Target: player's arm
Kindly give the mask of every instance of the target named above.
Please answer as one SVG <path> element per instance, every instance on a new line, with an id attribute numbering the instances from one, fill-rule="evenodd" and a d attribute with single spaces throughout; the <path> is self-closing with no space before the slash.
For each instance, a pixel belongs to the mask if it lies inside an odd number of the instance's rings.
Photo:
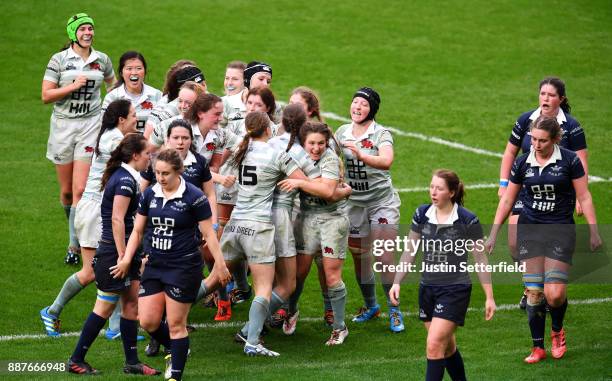
<path id="1" fill-rule="evenodd" d="M 408 245 L 405 249 L 400 258 L 398 265 L 405 264 L 405 266 L 396 266 L 402 269 L 406 268 L 410 265 L 414 263 L 417 252 L 418 244 L 421 238 L 421 234 L 412 230 L 408 234 Z M 389 297 L 393 305 L 398 305 L 399 303 L 401 287 L 400 284 L 408 273 L 405 271 L 397 271 L 394 278 L 393 284 L 389 292 Z"/>
<path id="2" fill-rule="evenodd" d="M 586 174 L 578 179 L 571 180 L 576 194 L 577 200 L 582 207 L 583 213 L 589 225 L 590 235 L 590 242 L 591 250 L 595 250 L 602 245 L 602 241 L 598 229 L 595 209 L 590 192 L 588 189 L 588 179 Z"/>
<path id="3" fill-rule="evenodd" d="M 343 143 L 343 147 L 351 150 L 354 156 L 365 164 L 373 168 L 381 170 L 389 170 L 393 162 L 394 158 L 394 152 L 393 147 L 390 143 L 379 148 L 378 155 L 371 155 L 364 153 L 356 146 L 354 141 L 346 141 Z"/>
<path id="4" fill-rule="evenodd" d="M 41 97 L 44 104 L 52 103 L 60 100 L 66 97 L 73 92 L 76 91 L 86 84 L 87 78 L 86 76 L 80 75 L 71 83 L 62 87 L 58 87 L 58 84 L 54 82 L 46 80 L 42 80 L 42 88 Z"/>
<path id="5" fill-rule="evenodd" d="M 348 198 L 351 195 L 352 191 L 352 187 L 348 184 L 343 182 L 339 182 L 337 186 L 334 190 L 333 194 L 330 200 L 328 201 L 335 202 Z"/>
<path id="6" fill-rule="evenodd" d="M 115 265 L 110 268 L 114 278 L 123 278 L 127 273 L 132 260 L 142 240 L 147 221 L 147 216 L 137 213 L 134 223 L 134 227 L 130 236 L 124 252 L 123 258 Z"/>
<path id="7" fill-rule="evenodd" d="M 278 185 L 283 192 L 290 192 L 296 189 L 299 189 L 311 195 L 322 198 L 326 200 L 331 201 L 338 183 L 338 180 L 324 178 L 320 177 L 315 179 L 310 179 L 305 176 L 301 169 L 296 169 L 285 179 L 279 182 Z"/>
<path id="8" fill-rule="evenodd" d="M 131 198 L 123 195 L 115 195 L 113 201 L 112 218 L 111 216 L 113 237 L 120 260 L 124 255 L 126 246 L 125 241 L 125 224 L 124 220 L 131 200 Z"/>
<path id="9" fill-rule="evenodd" d="M 582 164 L 584 171 L 587 176 L 587 183 L 588 181 L 588 150 L 585 148 L 575 152 L 579 158 Z M 578 215 L 583 215 L 583 209 L 581 203 L 580 203 L 577 198 L 576 207 L 576 211 Z"/>
<path id="10" fill-rule="evenodd" d="M 213 227 L 211 217 L 198 222 L 198 226 L 203 238 L 206 242 L 207 246 L 215 261 L 210 276 L 214 276 L 223 286 L 231 279 L 231 275 L 227 267 L 217 238 L 217 234 Z"/>
<path id="11" fill-rule="evenodd" d="M 202 189 L 207 198 L 211 208 L 212 216 L 212 222 L 213 226 L 218 225 L 217 210 L 217 205 L 216 192 L 214 184 L 214 181 L 211 179 L 202 183 Z"/>
<path id="12" fill-rule="evenodd" d="M 519 147 L 510 142 L 508 142 L 504 151 L 501 162 L 499 175 L 500 181 L 500 185 L 498 191 L 498 195 L 501 199 L 509 184 L 508 180 L 510 175 L 510 171 L 513 163 L 519 151 Z"/>
<path id="13" fill-rule="evenodd" d="M 494 300 L 491 276 L 490 272 L 485 271 L 488 261 L 484 246 L 480 247 L 477 246 L 472 252 L 474 259 L 474 263 L 482 265 L 477 267 L 477 275 L 478 277 L 486 297 L 485 306 L 485 319 L 488 320 L 492 319 L 496 309 L 496 305 Z M 484 271 L 479 271 L 480 268 Z"/>
<path id="14" fill-rule="evenodd" d="M 503 224 L 511 211 L 517 196 L 522 185 L 510 181 L 507 190 L 503 194 L 499 202 L 494 219 L 489 238 L 485 244 L 486 252 L 491 253 L 495 245 L 497 235 Z"/>

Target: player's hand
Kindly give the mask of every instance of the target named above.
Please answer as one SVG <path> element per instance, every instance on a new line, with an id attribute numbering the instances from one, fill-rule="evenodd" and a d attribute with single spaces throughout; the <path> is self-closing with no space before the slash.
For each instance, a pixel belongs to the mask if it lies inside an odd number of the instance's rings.
<path id="1" fill-rule="evenodd" d="M 114 279 L 120 278 L 124 278 L 129 270 L 130 266 L 130 262 L 119 259 L 116 265 L 112 266 L 109 268 L 110 272 Z"/>
<path id="2" fill-rule="evenodd" d="M 342 145 L 342 147 L 350 150 L 355 157 L 359 160 L 361 160 L 361 152 L 357 146 L 356 146 L 354 141 L 345 141 Z"/>
<path id="3" fill-rule="evenodd" d="M 590 245 L 591 251 L 596 251 L 602 244 L 603 243 L 601 238 L 598 232 L 591 232 L 590 237 Z"/>
<path id="4" fill-rule="evenodd" d="M 294 179 L 284 179 L 277 184 L 282 191 L 286 192 L 290 192 L 299 188 L 301 181 L 302 180 Z"/>
<path id="5" fill-rule="evenodd" d="M 85 85 L 87 81 L 87 77 L 84 75 L 80 75 L 74 80 L 73 84 L 74 90 L 77 90 L 84 86 L 86 86 Z"/>
<path id="6" fill-rule="evenodd" d="M 338 188 L 340 188 L 344 197 L 344 198 L 348 198 L 352 193 L 352 188 L 349 184 L 342 182 L 338 184 Z"/>
<path id="7" fill-rule="evenodd" d="M 399 304 L 400 294 L 400 288 L 401 288 L 399 284 L 395 283 L 393 285 L 389 291 L 389 296 L 390 300 L 393 305 L 397 305 Z"/>
<path id="8" fill-rule="evenodd" d="M 226 188 L 229 188 L 233 186 L 236 180 L 236 176 L 232 175 L 226 175 L 228 176 L 223 176 L 221 183 L 222 186 Z"/>
<path id="9" fill-rule="evenodd" d="M 214 275 L 219 282 L 224 286 L 231 280 L 231 274 L 228 269 L 224 262 L 216 261 L 211 272 L 211 275 Z"/>
<path id="10" fill-rule="evenodd" d="M 583 214 L 583 210 L 578 200 L 576 200 L 576 202 L 575 211 L 578 216 L 582 216 Z"/>
<path id="11" fill-rule="evenodd" d="M 496 310 L 496 306 L 495 302 L 493 298 L 491 298 L 486 300 L 485 305 L 485 320 L 489 321 L 490 320 L 492 319 L 494 315 Z"/>
<path id="12" fill-rule="evenodd" d="M 490 254 L 491 254 L 494 249 L 496 241 L 496 239 L 494 236 L 490 236 L 486 241 L 484 245 L 485 249 L 485 253 Z"/>

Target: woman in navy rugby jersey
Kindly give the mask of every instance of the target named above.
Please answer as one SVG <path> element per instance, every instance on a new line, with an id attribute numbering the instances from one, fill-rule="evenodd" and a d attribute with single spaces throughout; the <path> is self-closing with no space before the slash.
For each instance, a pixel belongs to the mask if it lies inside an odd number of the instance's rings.
<path id="1" fill-rule="evenodd" d="M 508 187 L 510 170 L 520 150 L 524 153 L 528 153 L 531 149 L 530 126 L 541 115 L 556 118 L 562 130 L 559 146 L 576 152 L 582 163 L 585 173 L 588 174 L 588 155 L 585 134 L 579 122 L 570 115 L 571 108 L 566 93 L 565 84 L 560 78 L 549 77 L 542 80 L 539 85 L 539 108 L 521 114 L 517 120 L 509 138 L 500 166 L 500 186 L 498 192 L 500 199 Z M 512 213 L 509 218 L 508 240 L 511 256 L 517 261 L 518 253 L 516 243 L 516 226 L 519 215 L 523 207 L 523 197 L 524 191 L 522 191 L 512 210 Z M 523 310 L 526 306 L 526 291 L 519 304 Z M 583 213 L 580 203 L 576 203 L 576 209 L 579 215 Z"/>
<path id="2" fill-rule="evenodd" d="M 158 375 L 158 371 L 139 361 L 136 348 L 138 311 L 137 300 L 140 283 L 139 269 L 141 260 L 139 256 L 126 255 L 126 243 L 133 227 L 133 217 L 136 210 L 140 194 L 138 186 L 139 172 L 147 167 L 149 159 L 148 145 L 146 139 L 138 134 L 130 134 L 125 137 L 109 158 L 100 184 L 104 191 L 101 204 L 102 234 L 93 263 L 97 289 L 97 299 L 93 310 L 86 321 L 76 347 L 68 363 L 68 371 L 77 374 L 97 374 L 98 371 L 85 362 L 85 357 L 93 342 L 111 314 L 120 298 L 122 306 L 120 327 L 126 361 L 124 372 L 133 374 Z M 123 260 L 125 263 L 118 272 L 117 267 Z"/>
<path id="3" fill-rule="evenodd" d="M 145 190 L 141 198 L 132 234 L 129 240 L 124 257 L 117 265 L 115 270 L 119 276 L 125 273 L 133 256 L 144 236 L 144 251 L 149 255 L 143 275 L 139 297 L 139 317 L 141 325 L 153 337 L 167 348 L 171 348 L 171 355 L 167 356 L 166 378 L 181 379 L 189 348 L 188 332 L 186 326 L 189 310 L 197 295 L 202 279 L 203 259 L 200 251 L 201 237 L 205 240 L 215 260 L 215 266 L 210 276 L 218 279 L 224 284 L 231 277 L 225 265 L 213 227 L 211 208 L 205 195 L 200 189 L 185 180 L 181 175 L 184 167 L 182 158 L 177 150 L 169 149 L 160 152 L 155 161 L 155 172 L 157 184 Z M 162 322 L 162 314 L 166 311 L 166 322 Z"/>
<path id="4" fill-rule="evenodd" d="M 593 251 L 601 245 L 601 239 L 598 232 L 594 207 L 588 187 L 587 175 L 577 153 L 558 146 L 563 134 L 556 118 L 541 116 L 530 127 L 532 150 L 522 155 L 514 162 L 510 175 L 510 182 L 498 205 L 490 238 L 486 245 L 489 252 L 493 249 L 498 231 L 510 212 L 519 190 L 524 189 L 522 198 L 523 208 L 518 219 L 517 240 L 520 260 L 526 262 L 526 270 L 523 278 L 527 291 L 527 314 L 533 342 L 532 352 L 524 361 L 528 363 L 535 363 L 545 359 L 544 338 L 546 311 L 550 312 L 552 323 L 552 346 L 551 353 L 554 358 L 562 358 L 566 351 L 565 333 L 562 327 L 567 304 L 566 292 L 569 270 L 575 245 L 575 232 L 573 214 L 576 202 L 580 203 L 585 217 L 590 227 L 590 246 Z"/>
<path id="5" fill-rule="evenodd" d="M 472 253 L 476 262 L 486 264 L 487 260 L 482 247 L 479 251 L 477 242 L 483 238 L 482 229 L 478 217 L 462 206 L 464 194 L 463 184 L 454 172 L 442 169 L 434 172 L 430 186 L 430 197 L 432 202 L 418 207 L 413 217 L 409 240 L 414 243 L 427 242 L 445 242 L 450 239 L 458 245 L 452 252 L 436 251 L 429 243 L 415 247 L 424 246 L 423 270 L 419 290 L 419 319 L 424 322 L 427 332 L 427 366 L 426 381 L 442 380 L 446 368 L 452 380 L 466 380 L 463 360 L 456 344 L 455 331 L 458 326 L 463 326 L 472 288 L 469 274 L 461 269 L 461 265 L 467 263 L 467 251 L 458 247 L 459 241 L 464 249 L 469 241 L 475 242 Z M 491 320 L 496 310 L 490 275 L 487 271 L 477 273 L 486 297 L 485 306 L 485 320 Z M 400 284 L 407 272 L 398 272 L 389 293 L 391 302 L 399 303 Z M 412 264 L 416 254 L 409 246 L 401 257 L 400 264 Z M 434 267 L 448 265 L 448 269 L 436 272 Z"/>

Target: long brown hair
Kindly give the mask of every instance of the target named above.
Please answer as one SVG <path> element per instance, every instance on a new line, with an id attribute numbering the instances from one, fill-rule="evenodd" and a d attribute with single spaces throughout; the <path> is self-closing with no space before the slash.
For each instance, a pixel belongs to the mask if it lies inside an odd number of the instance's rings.
<path id="1" fill-rule="evenodd" d="M 301 105 L 297 104 L 288 104 L 284 109 L 282 115 L 282 125 L 285 131 L 289 133 L 290 137 L 286 151 L 287 153 L 298 139 L 299 141 L 299 135 L 301 127 L 306 123 L 307 117 L 306 113 Z"/>
<path id="2" fill-rule="evenodd" d="M 214 94 L 208 93 L 200 93 L 197 97 L 193 104 L 188 111 L 185 117 L 189 122 L 193 124 L 197 124 L 199 120 L 198 115 L 199 112 L 206 112 L 213 108 L 217 103 L 222 102 L 221 98 Z"/>
<path id="3" fill-rule="evenodd" d="M 240 144 L 232 160 L 231 166 L 239 167 L 244 159 L 250 142 L 252 138 L 258 138 L 262 136 L 270 125 L 271 121 L 267 114 L 263 112 L 256 111 L 248 114 L 245 119 L 246 134 Z"/>
<path id="4" fill-rule="evenodd" d="M 464 202 L 465 192 L 464 185 L 455 172 L 451 170 L 445 169 L 439 169 L 434 171 L 433 176 L 439 177 L 445 181 L 449 191 L 454 192 L 451 201 L 460 205 L 463 206 Z"/>
<path id="5" fill-rule="evenodd" d="M 311 121 L 305 123 L 300 130 L 299 134 L 301 145 L 304 146 L 308 134 L 314 133 L 318 133 L 323 135 L 325 139 L 326 145 L 329 149 L 329 143 L 332 139 L 335 143 L 336 147 L 335 151 L 339 158 L 340 162 L 340 178 L 343 179 L 344 177 L 344 173 L 343 156 L 341 153 L 340 146 L 333 133 L 331 129 L 327 124 L 320 122 L 315 122 Z"/>
<path id="6" fill-rule="evenodd" d="M 269 118 L 273 121 L 276 107 L 275 97 L 273 93 L 269 88 L 260 86 L 253 88 L 249 89 L 246 100 L 252 95 L 258 95 L 261 99 L 264 104 L 268 109 L 267 113 Z"/>
<path id="7" fill-rule="evenodd" d="M 324 119 L 321 115 L 320 106 L 320 102 L 318 97 L 314 90 L 304 86 L 301 86 L 294 89 L 291 94 L 292 96 L 297 94 L 305 101 L 309 112 L 312 116 L 312 118 L 316 118 L 319 122 L 324 122 Z"/>
<path id="8" fill-rule="evenodd" d="M 112 151 L 111 156 L 107 163 L 102 177 L 100 190 L 102 191 L 115 171 L 120 167 L 122 163 L 129 163 L 132 159 L 134 155 L 143 152 L 147 147 L 147 139 L 142 134 L 136 133 L 131 133 L 126 135 L 116 149 Z"/>
<path id="9" fill-rule="evenodd" d="M 177 73 L 184 68 L 188 66 L 197 66 L 195 62 L 191 60 L 182 59 L 175 62 L 167 71 L 166 76 L 165 82 L 163 88 L 163 94 L 168 96 L 168 102 L 175 100 L 178 95 L 179 90 L 180 86 L 176 79 Z"/>

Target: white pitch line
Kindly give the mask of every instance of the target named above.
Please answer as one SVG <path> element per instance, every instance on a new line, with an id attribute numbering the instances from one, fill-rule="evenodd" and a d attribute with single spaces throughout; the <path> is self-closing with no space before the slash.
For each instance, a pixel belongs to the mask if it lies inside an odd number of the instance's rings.
<path id="1" fill-rule="evenodd" d="M 239 328 L 243 326 L 246 322 L 242 321 L 231 321 L 229 322 L 201 323 L 191 324 L 195 327 L 201 329 Z M 0 336 L 0 342 L 5 342 L 32 339 L 53 339 L 44 334 L 22 334 L 18 335 L 6 335 Z M 595 298 L 572 300 L 567 301 L 571 305 L 587 305 L 608 303 L 612 302 L 612 297 L 607 297 L 605 298 Z M 497 306 L 497 311 L 504 311 L 515 310 L 519 308 L 517 304 L 503 304 Z M 300 317 L 299 321 L 308 323 L 315 322 L 322 322 L 323 318 L 319 316 L 320 317 Z M 80 335 L 80 332 L 69 332 L 63 333 L 61 337 L 76 337 Z M 483 312 L 485 308 L 468 308 L 468 312 Z M 418 314 L 411 312 L 403 312 L 403 316 L 415 316 Z M 388 317 L 387 313 L 380 313 L 382 318 Z M 347 320 L 353 317 L 351 316 L 347 316 Z"/>
<path id="2" fill-rule="evenodd" d="M 433 136 L 429 136 L 419 133 L 407 132 L 395 127 L 380 125 L 398 135 L 412 138 L 447 146 L 461 150 L 487 156 L 501 158 L 503 155 L 499 153 L 487 150 L 469 146 L 460 143 L 447 140 Z M 326 118 L 339 121 L 350 124 L 351 120 L 331 112 L 323 112 L 322 115 Z"/>

